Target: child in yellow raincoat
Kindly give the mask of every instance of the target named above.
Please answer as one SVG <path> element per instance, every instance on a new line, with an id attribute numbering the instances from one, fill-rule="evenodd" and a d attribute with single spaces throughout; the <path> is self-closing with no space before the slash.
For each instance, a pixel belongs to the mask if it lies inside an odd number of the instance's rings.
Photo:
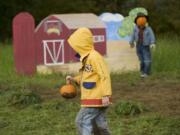
<path id="1" fill-rule="evenodd" d="M 76 82 L 80 85 L 81 93 L 81 108 L 76 118 L 76 123 L 78 130 L 79 135 L 92 135 L 93 131 L 93 123 L 95 123 L 99 131 L 98 135 L 110 135 L 110 133 L 106 120 L 105 113 L 107 108 L 111 103 L 111 97 L 112 93 L 111 88 L 111 82 L 109 72 L 102 56 L 95 50 L 94 51 L 93 40 L 93 36 L 91 32 L 88 28 L 80 28 L 74 32 L 70 37 L 68 40 L 68 42 L 73 49 L 79 54 L 82 65 L 79 75 L 75 77 L 69 76 L 66 77 L 66 79 L 67 83 L 71 83 L 71 81 L 75 81 Z"/>

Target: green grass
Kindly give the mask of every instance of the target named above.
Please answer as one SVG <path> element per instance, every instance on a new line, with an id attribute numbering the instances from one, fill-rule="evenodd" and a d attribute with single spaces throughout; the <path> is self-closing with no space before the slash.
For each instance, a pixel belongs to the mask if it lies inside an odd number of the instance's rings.
<path id="1" fill-rule="evenodd" d="M 74 119 L 79 109 L 79 103 L 75 100 L 66 100 L 61 98 L 59 99 L 46 101 L 42 103 L 38 104 L 33 104 L 30 106 L 22 109 L 11 106 L 7 106 L 6 97 L 8 97 L 8 93 L 3 93 L 5 94 L 0 96 L 1 105 L 0 107 L 4 107 L 0 111 L 0 135 L 14 135 L 12 134 L 20 135 L 28 135 L 32 134 L 37 135 L 58 135 L 59 133 L 62 135 L 75 135 L 76 130 L 75 129 Z M 140 115 L 130 116 L 130 117 L 119 115 L 116 111 L 116 107 L 112 106 L 108 111 L 108 121 L 113 135 L 179 135 L 180 118 L 179 116 L 173 117 L 168 116 L 168 117 L 161 116 L 157 114 L 153 113 L 143 113 Z"/>
<path id="2" fill-rule="evenodd" d="M 4 46 L 0 45 L 0 135 L 66 135 L 75 135 L 76 130 L 74 122 L 75 117 L 80 107 L 78 98 L 67 100 L 60 97 L 42 98 L 41 95 L 44 91 L 49 91 L 58 93 L 58 90 L 61 85 L 65 83 L 65 75 L 60 74 L 42 75 L 37 74 L 33 76 L 29 77 L 21 75 L 16 75 L 14 66 L 12 46 L 8 45 Z M 143 103 L 134 101 L 129 102 L 129 100 L 122 100 L 120 96 L 115 103 L 108 109 L 108 122 L 113 135 L 179 135 L 180 131 L 180 115 L 169 115 L 165 116 L 160 114 L 147 106 Z M 122 89 L 126 87 L 133 89 L 138 87 L 139 84 L 147 87 L 159 85 L 160 82 L 162 86 L 168 84 L 175 84 L 179 83 L 180 77 L 179 72 L 180 74 L 180 54 L 179 56 L 180 48 L 179 44 L 180 40 L 176 37 L 172 39 L 162 37 L 158 40 L 156 49 L 153 53 L 153 75 L 146 80 L 140 80 L 138 72 L 132 72 L 120 74 L 113 73 L 111 76 L 112 78 L 112 86 L 117 89 L 119 87 Z M 52 93 L 48 93 L 50 97 Z"/>
<path id="3" fill-rule="evenodd" d="M 45 102 L 41 104 L 35 104 L 24 109 L 18 109 L 11 106 L 12 107 L 3 107 L 3 110 L 0 111 L 0 134 L 3 135 L 28 135 L 32 134 L 37 135 L 49 135 L 51 134 L 56 135 L 60 134 L 65 135 L 74 135 L 75 131 L 74 120 L 76 113 L 78 109 L 76 102 L 69 102 L 62 100 L 56 101 L 50 100 L 52 101 Z"/>
<path id="4" fill-rule="evenodd" d="M 153 72 L 158 73 L 163 73 L 163 72 L 167 74 L 167 73 L 172 74 L 179 74 L 180 72 L 180 61 L 179 63 L 180 55 L 180 38 L 177 36 L 173 37 L 172 35 L 167 36 L 166 34 L 166 36 L 162 36 L 158 38 L 157 43 L 157 47 L 153 52 L 153 68 L 152 66 Z"/>
<path id="5" fill-rule="evenodd" d="M 156 114 L 152 114 L 154 115 L 149 115 L 141 116 L 137 118 L 132 119 L 128 121 L 126 121 L 126 125 L 122 125 L 122 127 L 124 130 L 122 131 L 124 135 L 179 135 L 179 129 L 178 129 L 180 126 L 180 117 L 173 117 L 175 118 L 169 117 L 165 117 L 167 118 L 158 115 Z M 126 130 L 127 129 L 129 130 Z"/>

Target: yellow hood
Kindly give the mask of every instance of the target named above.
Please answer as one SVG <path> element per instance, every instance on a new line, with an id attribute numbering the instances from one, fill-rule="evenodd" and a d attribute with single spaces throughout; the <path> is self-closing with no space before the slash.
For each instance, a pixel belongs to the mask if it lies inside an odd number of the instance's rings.
<path id="1" fill-rule="evenodd" d="M 68 40 L 68 42 L 73 49 L 78 53 L 79 53 L 81 57 L 80 60 L 82 61 L 84 57 L 86 57 L 93 49 L 94 51 L 93 40 L 93 36 L 91 32 L 88 28 L 82 27 L 84 28 L 80 28 L 75 31 L 70 37 Z"/>

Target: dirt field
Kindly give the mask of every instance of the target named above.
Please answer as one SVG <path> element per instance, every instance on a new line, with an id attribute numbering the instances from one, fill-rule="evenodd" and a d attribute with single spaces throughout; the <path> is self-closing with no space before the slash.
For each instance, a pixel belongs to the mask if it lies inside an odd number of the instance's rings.
<path id="1" fill-rule="evenodd" d="M 116 82 L 113 82 L 112 86 L 113 88 L 114 94 L 113 98 L 115 102 L 122 99 L 124 100 L 128 100 L 139 101 L 145 104 L 149 107 L 155 112 L 158 112 L 165 115 L 180 115 L 180 84 L 178 83 L 163 83 L 160 81 L 146 82 L 142 81 L 134 86 L 130 87 L 125 84 L 120 83 Z"/>

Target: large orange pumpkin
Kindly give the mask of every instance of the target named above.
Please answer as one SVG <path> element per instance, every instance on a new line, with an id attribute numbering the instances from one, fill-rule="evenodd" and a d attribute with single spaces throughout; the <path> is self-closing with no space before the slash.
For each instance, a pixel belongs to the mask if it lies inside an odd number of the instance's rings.
<path id="1" fill-rule="evenodd" d="M 73 98 L 77 95 L 77 91 L 75 87 L 71 84 L 65 84 L 67 85 L 63 85 L 60 89 L 60 93 L 62 97 L 67 98 Z"/>
<path id="2" fill-rule="evenodd" d="M 138 26 L 146 26 L 144 25 L 148 22 L 147 21 L 146 17 L 138 17 L 137 21 L 136 22 Z"/>

